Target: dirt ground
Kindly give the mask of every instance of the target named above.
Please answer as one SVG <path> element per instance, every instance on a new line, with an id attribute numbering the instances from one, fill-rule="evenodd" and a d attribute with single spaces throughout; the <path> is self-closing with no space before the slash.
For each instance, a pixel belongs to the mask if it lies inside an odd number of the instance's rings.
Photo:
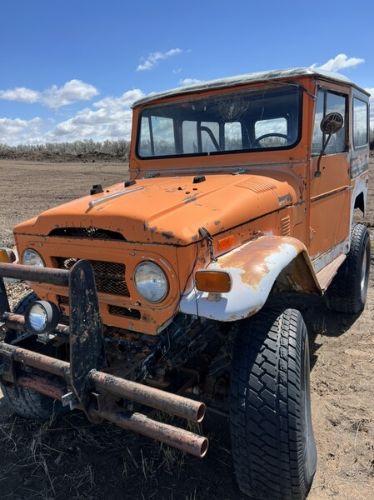
<path id="1" fill-rule="evenodd" d="M 226 421 L 208 417 L 203 430 L 210 437 L 211 445 L 207 458 L 202 461 L 113 427 L 92 425 L 79 413 L 68 414 L 56 421 L 40 424 L 11 415 L 3 399 L 0 400 L 0 498 L 37 498 L 54 499 L 77 498 L 102 499 L 106 498 L 179 499 L 242 499 L 235 483 L 231 463 L 230 443 Z M 320 303 L 312 312 L 319 324 L 315 328 L 312 379 L 313 418 L 319 456 L 318 471 L 309 496 L 310 500 L 330 498 L 347 499 L 374 499 L 374 391 L 373 376 L 374 354 L 374 258 L 371 263 L 372 270 L 367 307 L 357 319 L 342 315 L 330 315 Z M 12 244 L 11 228 L 17 222 L 36 215 L 42 210 L 88 192 L 92 184 L 101 183 L 105 185 L 127 178 L 124 163 L 55 164 L 8 161 L 0 161 L 0 244 Z M 370 206 L 366 219 L 374 238 L 374 160 L 371 166 Z M 17 284 L 12 291 L 12 299 L 16 299 L 25 288 Z"/>

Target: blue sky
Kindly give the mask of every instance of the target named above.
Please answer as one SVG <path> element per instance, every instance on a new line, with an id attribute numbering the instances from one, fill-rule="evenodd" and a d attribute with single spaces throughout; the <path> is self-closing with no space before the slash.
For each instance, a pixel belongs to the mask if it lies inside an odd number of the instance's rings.
<path id="1" fill-rule="evenodd" d="M 270 69 L 317 65 L 343 73 L 362 86 L 374 90 L 374 65 L 373 2 L 362 0 L 359 5 L 346 1 L 316 1 L 311 5 L 292 0 L 257 2 L 246 1 L 194 0 L 185 3 L 173 1 L 66 0 L 60 2 L 49 0 L 1 0 L 0 17 L 0 142 L 10 144 L 70 141 L 92 138 L 98 140 L 128 138 L 131 128 L 131 105 L 134 100 L 148 93 L 182 85 L 186 82 Z"/>

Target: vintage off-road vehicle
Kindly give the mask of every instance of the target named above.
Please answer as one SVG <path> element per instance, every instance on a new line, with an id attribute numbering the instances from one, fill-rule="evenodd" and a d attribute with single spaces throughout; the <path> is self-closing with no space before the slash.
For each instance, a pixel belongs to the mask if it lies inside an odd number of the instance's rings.
<path id="1" fill-rule="evenodd" d="M 234 466 L 240 490 L 256 498 L 303 499 L 308 493 L 316 468 L 316 449 L 312 426 L 309 378 L 309 340 L 302 312 L 309 296 L 324 296 L 329 309 L 355 315 L 363 309 L 367 294 L 370 252 L 369 236 L 365 225 L 354 223 L 354 209 L 365 211 L 368 185 L 368 93 L 343 77 L 305 68 L 254 74 L 214 81 L 146 97 L 134 105 L 129 181 L 106 188 L 95 184 L 88 196 L 48 211 L 14 228 L 17 253 L 2 249 L 0 311 L 5 337 L 0 345 L 1 379 L 4 396 L 17 413 L 25 417 L 47 418 L 69 406 L 83 410 L 91 421 L 108 421 L 163 442 L 202 458 L 207 453 L 207 438 L 155 419 L 149 408 L 201 423 L 206 407 L 229 417 Z M 33 291 L 11 313 L 3 278 L 21 279 L 31 282 Z"/>

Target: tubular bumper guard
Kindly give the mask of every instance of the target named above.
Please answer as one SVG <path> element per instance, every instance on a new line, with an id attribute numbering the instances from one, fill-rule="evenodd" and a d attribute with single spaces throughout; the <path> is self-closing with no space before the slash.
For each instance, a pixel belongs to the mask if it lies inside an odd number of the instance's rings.
<path id="1" fill-rule="evenodd" d="M 89 420 L 96 422 L 104 420 L 162 442 L 198 457 L 204 457 L 208 448 L 207 438 L 168 424 L 156 421 L 141 413 L 128 411 L 117 405 L 116 401 L 123 400 L 135 403 L 195 422 L 202 422 L 206 409 L 203 403 L 112 375 L 101 370 L 105 369 L 104 341 L 99 311 L 99 305 L 93 270 L 90 262 L 82 260 L 77 262 L 70 271 L 47 268 L 37 268 L 15 264 L 0 264 L 0 319 L 6 327 L 20 331 L 24 330 L 24 316 L 11 313 L 3 278 L 11 278 L 38 283 L 44 283 L 69 287 L 70 313 L 70 326 L 58 325 L 56 330 L 69 335 L 70 353 L 70 363 L 4 342 L 0 342 L 0 377 L 4 382 L 26 387 L 85 412 Z M 39 372 L 46 372 L 55 377 L 43 377 Z M 32 373 L 24 367 L 34 368 L 38 372 Z"/>

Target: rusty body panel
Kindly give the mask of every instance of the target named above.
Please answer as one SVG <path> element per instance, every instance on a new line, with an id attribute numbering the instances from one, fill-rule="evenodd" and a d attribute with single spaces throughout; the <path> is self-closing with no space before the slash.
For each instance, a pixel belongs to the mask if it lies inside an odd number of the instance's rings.
<path id="1" fill-rule="evenodd" d="M 207 270 L 225 271 L 231 276 L 232 286 L 229 292 L 216 294 L 198 291 L 195 288 L 181 299 L 181 311 L 187 314 L 194 314 L 204 317 L 221 321 L 236 321 L 255 314 L 265 303 L 278 277 L 282 275 L 287 267 L 301 257 L 301 268 L 289 267 L 289 276 L 282 276 L 283 281 L 287 281 L 288 288 L 311 293 L 317 293 L 321 291 L 305 246 L 299 240 L 290 237 L 264 236 L 245 244 L 220 257 L 209 265 Z M 308 283 L 306 277 L 309 276 L 313 277 Z"/>

